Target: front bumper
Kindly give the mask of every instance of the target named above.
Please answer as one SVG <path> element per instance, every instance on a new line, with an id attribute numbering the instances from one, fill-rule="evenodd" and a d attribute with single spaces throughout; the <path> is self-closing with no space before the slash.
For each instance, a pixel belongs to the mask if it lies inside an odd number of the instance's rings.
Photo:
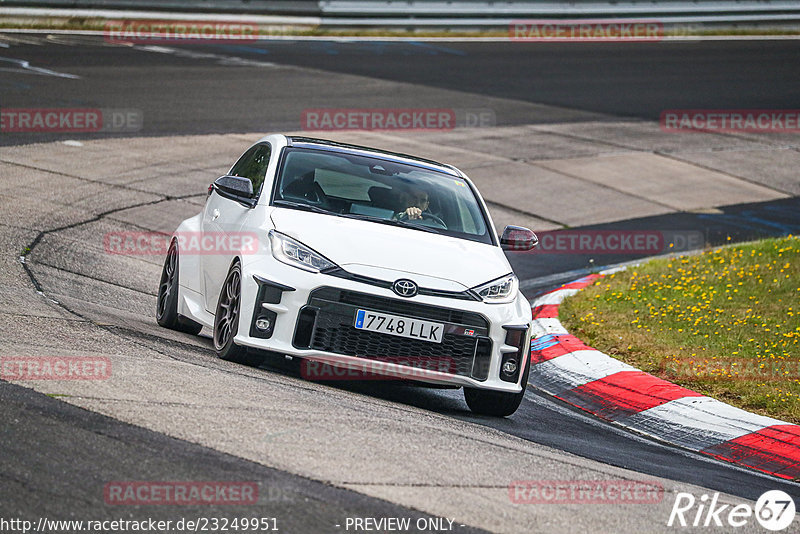
<path id="1" fill-rule="evenodd" d="M 509 392 L 521 392 L 521 376 L 529 356 L 531 313 L 529 303 L 521 295 L 511 304 L 495 304 L 431 295 L 418 295 L 412 298 L 401 298 L 389 289 L 341 277 L 303 271 L 266 258 L 243 265 L 241 310 L 239 331 L 234 341 L 240 345 L 273 351 L 360 372 L 365 371 L 392 378 L 415 380 L 438 384 L 463 386 Z M 442 344 L 359 330 L 353 327 L 356 309 L 364 309 L 441 323 L 446 327 Z M 516 372 L 509 375 L 501 370 L 510 359 L 518 366 Z M 258 318 L 266 319 L 270 326 L 267 330 L 255 328 Z"/>

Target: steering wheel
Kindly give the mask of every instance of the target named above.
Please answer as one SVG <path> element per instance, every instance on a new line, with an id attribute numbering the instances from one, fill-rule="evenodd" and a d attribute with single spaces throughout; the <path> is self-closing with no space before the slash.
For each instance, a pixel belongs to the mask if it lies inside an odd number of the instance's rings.
<path id="1" fill-rule="evenodd" d="M 447 229 L 447 226 L 442 219 L 435 215 L 431 213 L 427 212 L 422 212 L 421 216 L 422 220 L 429 220 L 435 223 L 439 227 L 443 229 Z M 409 219 L 408 215 L 405 211 L 400 213 L 397 217 L 398 220 L 403 221 L 408 221 Z"/>

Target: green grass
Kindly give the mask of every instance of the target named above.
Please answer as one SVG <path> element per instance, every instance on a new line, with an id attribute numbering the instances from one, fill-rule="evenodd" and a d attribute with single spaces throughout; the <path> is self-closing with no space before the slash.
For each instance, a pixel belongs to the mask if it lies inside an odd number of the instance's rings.
<path id="1" fill-rule="evenodd" d="M 800 424 L 800 263 L 800 239 L 790 236 L 706 251 L 699 255 L 656 260 L 600 279 L 592 286 L 565 301 L 558 314 L 566 328 L 589 345 L 638 368 L 707 395 L 748 410 Z"/>

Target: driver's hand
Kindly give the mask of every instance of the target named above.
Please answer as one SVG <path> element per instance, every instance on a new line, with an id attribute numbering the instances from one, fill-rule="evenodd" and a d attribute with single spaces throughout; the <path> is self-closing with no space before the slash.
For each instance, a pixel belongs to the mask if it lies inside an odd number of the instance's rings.
<path id="1" fill-rule="evenodd" d="M 406 209 L 405 212 L 408 218 L 408 219 L 412 220 L 417 219 L 421 219 L 422 217 L 422 211 L 420 208 L 412 206 Z"/>

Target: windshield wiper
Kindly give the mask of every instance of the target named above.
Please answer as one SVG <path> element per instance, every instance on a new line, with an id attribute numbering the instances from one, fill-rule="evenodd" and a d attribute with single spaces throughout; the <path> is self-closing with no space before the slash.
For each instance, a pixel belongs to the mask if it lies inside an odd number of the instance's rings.
<path id="1" fill-rule="evenodd" d="M 386 219 L 379 217 L 369 215 L 355 214 L 340 214 L 340 216 L 355 219 L 366 220 L 383 224 L 397 226 L 439 234 L 442 234 L 438 229 L 430 227 L 393 219 Z"/>
<path id="2" fill-rule="evenodd" d="M 440 230 L 436 228 L 427 226 L 414 224 L 407 221 L 396 220 L 392 219 L 387 221 L 388 223 L 403 227 L 421 230 L 432 233 L 441 234 Z"/>
<path id="3" fill-rule="evenodd" d="M 317 213 L 335 215 L 340 215 L 338 213 L 324 209 L 314 205 L 295 202 L 279 199 L 273 200 L 273 205 L 283 207 L 287 207 L 299 209 L 313 212 Z"/>

